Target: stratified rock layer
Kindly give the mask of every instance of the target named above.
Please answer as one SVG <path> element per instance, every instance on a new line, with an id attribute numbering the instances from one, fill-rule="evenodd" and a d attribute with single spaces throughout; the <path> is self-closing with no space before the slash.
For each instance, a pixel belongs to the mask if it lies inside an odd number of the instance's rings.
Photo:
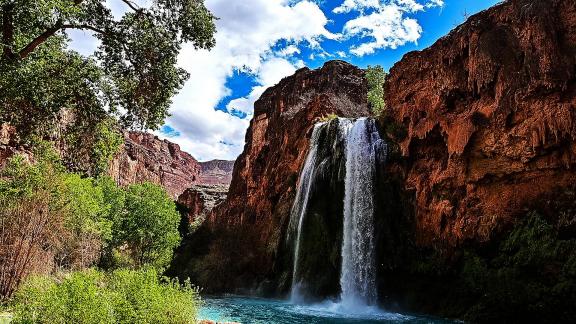
<path id="1" fill-rule="evenodd" d="M 408 159 L 406 165 L 396 165 L 398 172 L 405 174 L 405 188 L 415 193 L 417 238 L 420 244 L 457 246 L 467 241 L 485 242 L 525 212 L 525 208 L 540 196 L 556 187 L 564 187 L 575 182 L 576 132 L 576 2 L 567 0 L 534 1 L 518 0 L 507 2 L 471 17 L 468 21 L 424 51 L 409 53 L 391 69 L 385 91 L 390 115 L 407 136 L 396 138 L 400 143 L 402 155 Z"/>
<path id="2" fill-rule="evenodd" d="M 201 173 L 199 177 L 198 182 L 202 184 L 213 185 L 229 185 L 232 180 L 232 175 L 235 161 L 221 160 L 212 160 L 205 162 L 200 162 L 201 169 Z"/>
<path id="3" fill-rule="evenodd" d="M 163 186 L 172 197 L 176 200 L 180 194 L 197 182 L 199 176 L 201 171 L 201 167 L 197 160 L 187 153 L 182 151 L 178 145 L 165 140 L 161 140 L 152 134 L 140 132 L 127 132 L 125 135 L 125 143 L 119 154 L 115 157 L 111 164 L 109 173 L 116 181 L 120 185 L 126 185 L 145 182 L 151 182 Z"/>

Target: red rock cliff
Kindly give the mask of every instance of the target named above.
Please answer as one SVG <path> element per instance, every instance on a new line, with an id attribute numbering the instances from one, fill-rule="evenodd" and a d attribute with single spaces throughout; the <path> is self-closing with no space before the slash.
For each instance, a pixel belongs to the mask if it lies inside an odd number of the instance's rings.
<path id="1" fill-rule="evenodd" d="M 558 186 L 565 186 L 575 183 L 576 133 L 576 2 L 572 0 L 556 0 L 540 1 L 516 0 L 506 2 L 472 17 L 465 23 L 424 51 L 409 53 L 391 69 L 385 91 L 390 116 L 407 131 L 407 137 L 398 138 L 406 164 L 391 167 L 405 174 L 406 188 L 415 194 L 417 238 L 421 244 L 439 243 L 454 246 L 469 240 L 480 242 L 489 241 L 493 233 L 525 213 L 524 209 L 541 195 Z"/>
<path id="2" fill-rule="evenodd" d="M 196 159 L 186 152 L 181 151 L 179 145 L 170 142 L 166 140 L 161 140 L 152 134 L 139 132 L 129 132 L 125 134 L 125 143 L 119 154 L 115 158 L 112 162 L 110 168 L 110 175 L 116 180 L 119 185 L 126 185 L 148 181 L 163 186 L 175 200 L 188 188 L 195 184 L 201 171 L 200 165 Z"/>
<path id="3" fill-rule="evenodd" d="M 254 224 L 262 242 L 277 244 L 281 228 L 285 227 L 295 193 L 295 188 L 299 173 L 307 153 L 312 128 L 319 118 L 333 114 L 344 117 L 354 117 L 365 116 L 369 114 L 365 96 L 366 88 L 363 71 L 347 63 L 340 61 L 333 61 L 325 64 L 321 69 L 311 70 L 304 68 L 297 71 L 295 75 L 284 79 L 277 85 L 267 90 L 255 104 L 255 112 L 246 136 L 246 144 L 243 152 L 235 163 L 232 181 L 227 201 L 218 208 L 211 218 L 212 223 L 235 225 L 244 224 Z"/>

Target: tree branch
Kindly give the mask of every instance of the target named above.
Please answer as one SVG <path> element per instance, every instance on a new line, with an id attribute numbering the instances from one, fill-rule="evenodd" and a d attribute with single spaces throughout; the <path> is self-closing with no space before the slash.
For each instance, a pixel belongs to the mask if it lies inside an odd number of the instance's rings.
<path id="1" fill-rule="evenodd" d="M 37 47 L 43 43 L 50 37 L 54 35 L 57 31 L 61 29 L 62 24 L 62 20 L 60 18 L 54 26 L 48 29 L 43 33 L 34 39 L 27 45 L 23 49 L 18 52 L 18 56 L 22 59 L 26 58 L 29 54 L 33 52 Z"/>
<path id="2" fill-rule="evenodd" d="M 57 32 L 62 29 L 71 28 L 76 28 L 71 25 L 64 25 L 61 18 L 59 19 L 54 26 L 48 29 L 43 33 L 34 39 L 27 45 L 23 49 L 18 52 L 17 56 L 21 59 L 25 58 L 31 53 L 40 45 L 45 42 L 48 38 L 52 36 Z M 89 29 L 93 30 L 97 32 L 103 33 L 103 32 L 92 27 L 85 25 L 80 25 L 77 29 Z M 79 5 L 85 0 L 74 0 L 74 5 Z M 3 10 L 4 14 L 7 12 Z M 4 24 L 6 21 L 4 19 Z"/>
<path id="3" fill-rule="evenodd" d="M 126 3 L 130 8 L 136 12 L 138 12 L 142 10 L 143 9 L 141 9 L 136 6 L 129 0 L 122 0 L 122 2 Z"/>
<path id="4" fill-rule="evenodd" d="M 37 37 L 33 40 L 21 50 L 19 51 L 18 56 L 22 59 L 26 58 L 29 54 L 33 52 L 37 47 L 43 43 L 50 37 L 60 30 L 69 29 L 87 29 L 102 34 L 106 34 L 106 32 L 102 30 L 95 27 L 83 24 L 79 25 L 66 24 L 62 24 L 60 19 L 56 24 L 56 25 L 48 29 L 43 33 Z"/>
<path id="5" fill-rule="evenodd" d="M 61 26 L 61 29 L 87 29 L 104 35 L 108 34 L 105 31 L 96 27 L 84 24 L 77 25 L 67 24 Z"/>
<path id="6" fill-rule="evenodd" d="M 13 14 L 14 4 L 10 3 L 2 6 L 2 32 L 3 54 L 3 58 L 10 58 L 14 56 L 12 49 L 14 28 L 13 23 Z"/>

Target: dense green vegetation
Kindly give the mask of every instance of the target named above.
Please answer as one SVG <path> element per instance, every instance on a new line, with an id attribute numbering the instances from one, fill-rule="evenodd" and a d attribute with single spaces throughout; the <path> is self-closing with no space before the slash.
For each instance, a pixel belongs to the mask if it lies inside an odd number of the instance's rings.
<path id="1" fill-rule="evenodd" d="M 2 225 L 0 229 L 1 244 L 0 251 L 0 295 L 4 298 L 10 297 L 23 279 L 32 273 L 52 273 L 62 271 L 83 269 L 98 264 L 106 270 L 122 267 L 139 268 L 149 265 L 161 271 L 170 260 L 174 249 L 180 241 L 178 230 L 179 216 L 174 203 L 162 187 L 148 183 L 132 185 L 126 188 L 117 187 L 111 179 L 104 177 L 95 179 L 66 171 L 49 143 L 41 143 L 36 147 L 33 163 L 27 162 L 22 155 L 10 159 L 0 175 L 0 221 Z"/>
<path id="2" fill-rule="evenodd" d="M 478 302 L 467 312 L 466 317 L 472 321 L 485 320 L 501 320 L 502 314 L 507 314 L 509 322 L 519 318 L 531 319 L 537 322 L 546 322 L 547 318 L 567 321 L 575 315 L 573 306 L 576 301 L 576 238 L 569 236 L 563 237 L 559 229 L 538 213 L 532 211 L 523 222 L 516 227 L 499 245 L 496 254 L 490 256 L 474 251 L 467 251 L 464 256 L 460 276 L 467 293 L 478 296 Z"/>
<path id="3" fill-rule="evenodd" d="M 141 270 L 118 270 L 111 273 L 89 270 L 61 275 L 57 277 L 43 276 L 35 276 L 26 281 L 14 297 L 14 323 L 196 323 L 196 313 L 200 303 L 197 290 L 188 283 L 184 285 L 159 277 L 157 272 L 151 268 Z"/>
<path id="4" fill-rule="evenodd" d="M 130 0 L 118 1 L 128 10 L 120 17 L 115 16 L 105 0 L 0 0 L 0 125 L 13 127 L 15 133 L 10 144 L 31 153 L 11 158 L 0 172 L 0 300 L 16 313 L 16 322 L 63 323 L 131 323 L 194 322 L 197 296 L 189 285 L 182 287 L 173 282 L 159 282 L 159 275 L 171 260 L 173 251 L 180 241 L 178 226 L 180 218 L 173 201 L 161 187 L 148 183 L 136 184 L 121 189 L 106 175 L 110 162 L 123 143 L 122 128 L 156 129 L 163 124 L 173 97 L 188 77 L 188 73 L 177 65 L 177 58 L 184 41 L 202 50 L 214 47 L 215 18 L 205 7 L 202 0 L 160 0 L 149 2 L 143 7 Z M 88 30 L 100 42 L 96 52 L 87 57 L 68 49 L 69 37 L 67 33 L 73 30 Z"/>
<path id="5" fill-rule="evenodd" d="M 386 109 L 386 104 L 384 100 L 384 83 L 386 79 L 386 73 L 380 65 L 373 66 L 375 67 L 369 66 L 366 70 L 366 77 L 368 84 L 367 100 L 371 107 L 373 113 L 377 116 L 384 116 Z"/>

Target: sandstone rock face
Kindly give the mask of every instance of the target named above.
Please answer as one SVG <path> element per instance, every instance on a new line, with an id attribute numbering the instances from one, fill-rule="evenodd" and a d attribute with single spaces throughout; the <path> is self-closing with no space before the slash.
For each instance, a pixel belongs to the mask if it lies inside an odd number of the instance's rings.
<path id="1" fill-rule="evenodd" d="M 252 224 L 262 243 L 267 245 L 276 246 L 280 240 L 281 230 L 286 228 L 299 174 L 307 154 L 309 142 L 313 125 L 322 117 L 334 114 L 344 117 L 357 117 L 369 115 L 365 95 L 367 88 L 363 71 L 347 63 L 340 61 L 330 61 L 319 70 L 300 69 L 293 76 L 284 79 L 277 85 L 267 90 L 255 104 L 255 112 L 246 136 L 246 144 L 243 152 L 236 162 L 227 201 L 216 209 L 210 219 L 213 224 L 241 225 Z"/>
<path id="2" fill-rule="evenodd" d="M 224 185 L 208 185 L 204 184 L 202 185 L 195 185 L 192 187 L 187 189 L 179 196 L 177 201 L 180 205 L 185 207 L 185 214 L 188 220 L 188 224 L 192 224 L 197 218 L 205 218 L 211 210 L 220 204 L 226 199 L 226 195 L 228 191 L 228 186 Z"/>
<path id="3" fill-rule="evenodd" d="M 564 187 L 576 181 L 576 50 L 576 2 L 569 0 L 534 1 L 530 0 L 515 0 L 506 2 L 472 17 L 465 23 L 424 51 L 409 53 L 391 69 L 385 90 L 390 115 L 408 136 L 397 136 L 405 162 L 390 166 L 390 171 L 404 174 L 406 189 L 414 194 L 416 205 L 416 223 L 417 241 L 423 245 L 447 245 L 452 248 L 468 241 L 484 242 L 525 213 L 525 209 L 540 196 L 559 186 Z"/>
<path id="4" fill-rule="evenodd" d="M 213 161 L 200 162 L 201 169 L 201 173 L 199 177 L 199 183 L 203 184 L 220 185 L 228 185 L 231 183 L 233 170 L 235 161 L 219 160 L 211 160 Z"/>
<path id="5" fill-rule="evenodd" d="M 152 134 L 140 132 L 127 132 L 125 135 L 125 143 L 119 154 L 113 160 L 110 167 L 109 173 L 116 181 L 120 185 L 126 185 L 148 181 L 163 186 L 175 200 L 188 188 L 197 182 L 201 171 L 201 167 L 198 161 L 189 154 L 182 151 L 178 145 L 165 140 L 161 140 Z"/>

